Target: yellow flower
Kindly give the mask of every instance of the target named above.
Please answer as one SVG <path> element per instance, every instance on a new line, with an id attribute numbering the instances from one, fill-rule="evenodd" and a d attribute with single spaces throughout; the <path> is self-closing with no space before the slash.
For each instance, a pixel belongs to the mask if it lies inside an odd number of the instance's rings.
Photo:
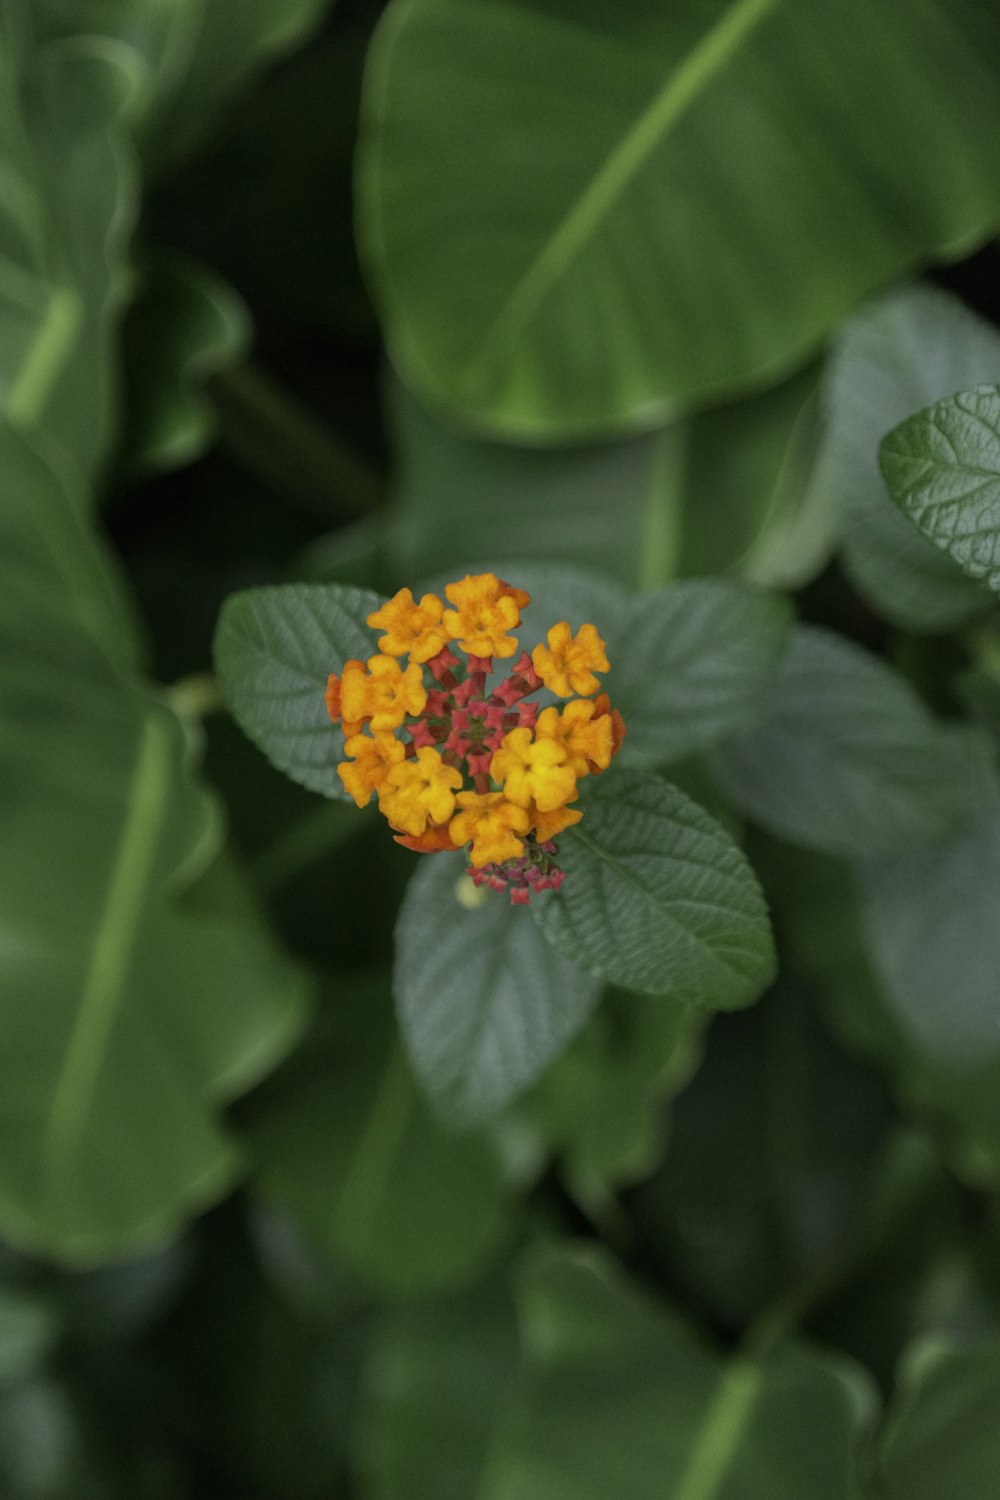
<path id="1" fill-rule="evenodd" d="M 605 644 L 592 624 L 584 624 L 574 638 L 568 622 L 559 622 L 549 630 L 547 636 L 548 645 L 537 645 L 531 655 L 534 668 L 544 685 L 562 697 L 568 697 L 575 693 L 588 696 L 596 692 L 601 684 L 593 672 L 609 670 L 610 665 L 605 650 Z"/>
<path id="2" fill-rule="evenodd" d="M 372 729 L 378 731 L 394 729 L 402 724 L 407 715 L 419 715 L 425 707 L 427 696 L 420 667 L 414 663 L 403 670 L 392 656 L 376 655 L 369 659 L 367 673 L 359 670 L 357 663 L 346 666 L 341 681 L 341 705 L 345 721 L 356 722 L 370 718 Z"/>
<path id="3" fill-rule="evenodd" d="M 568 703 L 561 711 L 554 707 L 545 708 L 539 716 L 535 732 L 539 739 L 551 738 L 564 747 L 575 774 L 579 777 L 585 776 L 592 770 L 602 770 L 609 767 L 613 751 L 613 731 L 612 720 L 609 713 L 597 714 L 594 701 L 578 698 Z"/>
<path id="4" fill-rule="evenodd" d="M 392 766 L 401 761 L 405 753 L 403 744 L 390 733 L 381 732 L 372 737 L 359 732 L 346 740 L 345 751 L 351 760 L 338 765 L 337 772 L 346 790 L 359 807 L 366 805 L 370 799 L 371 793 L 384 783 Z"/>
<path id="5" fill-rule="evenodd" d="M 464 781 L 460 771 L 444 762 L 439 751 L 430 747 L 421 747 L 414 758 L 393 766 L 379 790 L 380 808 L 392 826 L 401 832 L 414 836 L 422 834 L 428 823 L 442 824 L 450 819 L 455 807 L 455 792 Z"/>
<path id="6" fill-rule="evenodd" d="M 366 617 L 368 626 L 386 631 L 378 643 L 380 651 L 391 656 L 409 655 L 411 662 L 424 663 L 441 651 L 448 639 L 448 634 L 442 623 L 443 602 L 436 596 L 427 592 L 416 605 L 410 588 L 404 588 L 378 610 Z"/>
<path id="7" fill-rule="evenodd" d="M 583 815 L 581 810 L 565 806 L 549 812 L 541 812 L 533 802 L 528 809 L 530 824 L 540 844 L 556 837 L 567 828 L 579 822 Z"/>
<path id="8" fill-rule="evenodd" d="M 448 599 L 457 608 L 444 612 L 443 622 L 450 638 L 458 640 L 460 649 L 470 655 L 506 658 L 515 654 L 518 644 L 516 638 L 506 633 L 521 623 L 518 599 L 526 597 L 522 591 L 514 591 L 491 573 L 467 576 L 463 580 L 447 585 L 445 592 Z"/>
<path id="9" fill-rule="evenodd" d="M 564 746 L 551 738 L 533 741 L 531 729 L 520 727 L 509 731 L 493 757 L 490 770 L 492 777 L 501 782 L 507 798 L 525 809 L 534 801 L 540 811 L 549 812 L 573 799 L 576 793 L 576 777 Z"/>
<path id="10" fill-rule="evenodd" d="M 525 848 L 517 833 L 525 834 L 530 827 L 528 812 L 509 801 L 499 792 L 488 793 L 460 792 L 455 800 L 462 810 L 453 817 L 449 825 L 449 833 L 456 846 L 472 842 L 470 858 L 472 864 L 477 867 L 519 857 Z"/>

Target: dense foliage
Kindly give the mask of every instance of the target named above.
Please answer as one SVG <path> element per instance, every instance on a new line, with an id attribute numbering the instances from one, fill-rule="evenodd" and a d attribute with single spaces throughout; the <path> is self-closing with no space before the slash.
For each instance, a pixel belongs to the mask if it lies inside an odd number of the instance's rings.
<path id="1" fill-rule="evenodd" d="M 243 0 L 0 0 L 0 827 L 0 1496 L 17 1500 L 995 1500 L 1000 1470 L 1000 627 L 1000 256 L 1000 10 L 980 0 Z M 324 701 L 330 675 L 379 651 L 369 620 L 392 597 L 494 572 L 531 598 L 514 612 L 526 646 L 596 627 L 607 743 L 546 805 L 529 782 L 507 836 L 580 799 L 558 836 L 560 875 L 521 903 L 463 875 L 469 855 L 405 849 L 338 771 L 351 752 Z M 531 682 L 511 651 L 510 701 L 488 701 L 525 756 L 536 720 L 504 715 Z M 445 812 L 498 796 L 481 766 L 460 801 L 432 751 Z"/>

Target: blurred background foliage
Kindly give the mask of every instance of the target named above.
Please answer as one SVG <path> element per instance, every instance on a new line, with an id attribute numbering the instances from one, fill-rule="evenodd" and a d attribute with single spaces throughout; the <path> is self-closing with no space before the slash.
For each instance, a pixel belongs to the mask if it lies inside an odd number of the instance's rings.
<path id="1" fill-rule="evenodd" d="M 1000 1063 L 996 984 L 998 638 L 989 596 L 895 510 L 877 474 L 878 439 L 911 412 L 952 391 L 999 379 L 1000 19 L 983 1 L 684 0 L 0 0 L 0 560 L 0 1494 L 7 1500 L 478 1500 L 995 1499 L 1000 1459 Z M 642 747 L 743 840 L 772 907 L 782 975 L 757 1008 L 710 1021 L 663 999 L 610 990 L 560 1056 L 501 1116 L 462 1134 L 445 1128 L 421 1093 L 399 1042 L 390 979 L 394 922 L 415 863 L 367 816 L 309 793 L 274 770 L 225 714 L 210 667 L 212 631 L 225 596 L 255 583 L 332 580 L 385 591 L 475 565 L 577 564 L 638 593 L 711 574 L 788 593 L 802 623 L 743 669 L 738 612 L 697 671 L 744 682 L 741 722 Z M 679 631 L 706 594 L 671 593 Z"/>

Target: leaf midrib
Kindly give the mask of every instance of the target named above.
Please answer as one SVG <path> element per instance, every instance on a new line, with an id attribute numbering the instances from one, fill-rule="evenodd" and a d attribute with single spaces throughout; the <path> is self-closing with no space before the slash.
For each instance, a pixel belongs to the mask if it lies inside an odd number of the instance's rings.
<path id="1" fill-rule="evenodd" d="M 153 712 L 146 717 L 130 786 L 125 820 L 101 918 L 96 927 L 78 1010 L 54 1090 L 42 1150 L 42 1181 L 50 1206 L 57 1205 L 73 1178 L 73 1166 L 124 990 L 166 812 L 170 764 L 169 721 Z"/>
<path id="2" fill-rule="evenodd" d="M 683 58 L 611 153 L 607 156 L 507 296 L 479 344 L 474 358 L 466 368 L 466 385 L 475 392 L 499 350 L 517 341 L 530 319 L 652 153 L 712 81 L 724 69 L 753 30 L 774 10 L 781 0 L 736 0 Z"/>

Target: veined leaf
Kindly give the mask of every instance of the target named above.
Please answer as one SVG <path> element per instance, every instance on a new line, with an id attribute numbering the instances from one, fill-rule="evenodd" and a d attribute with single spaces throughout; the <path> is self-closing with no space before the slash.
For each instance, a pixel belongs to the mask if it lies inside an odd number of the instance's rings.
<path id="1" fill-rule="evenodd" d="M 581 1027 L 598 999 L 600 984 L 564 958 L 545 941 L 524 910 L 511 907 L 508 896 L 486 891 L 467 893 L 463 860 L 441 854 L 425 857 L 410 882 L 397 925 L 394 988 L 404 1040 L 418 1077 L 441 1111 L 459 1123 L 471 1123 L 492 1116 L 538 1076 Z"/>
<path id="2" fill-rule="evenodd" d="M 829 476 L 843 518 L 845 564 L 854 584 L 892 621 L 915 630 L 946 630 L 984 608 L 987 600 L 961 570 L 916 531 L 892 504 L 878 470 L 878 445 L 884 434 L 910 414 L 937 399 L 1000 376 L 1000 334 L 951 295 L 929 286 L 913 286 L 881 298 L 852 320 L 836 338 L 827 369 L 825 455 Z"/>
<path id="3" fill-rule="evenodd" d="M 231 920 L 181 894 L 217 852 L 219 817 L 190 772 L 191 751 L 179 720 L 144 688 L 134 669 L 135 643 L 120 611 L 113 574 L 50 471 L 9 431 L 0 443 L 7 486 L 0 528 L 6 571 L 0 614 L 0 754 L 6 811 L 5 858 L 0 864 L 0 997 L 3 1075 L 0 1140 L 0 1227 L 13 1241 L 74 1262 L 122 1254 L 166 1236 L 186 1214 L 221 1191 L 239 1167 L 238 1153 L 216 1119 L 220 1103 L 247 1087 L 287 1046 L 301 1021 L 301 982 L 253 920 Z"/>
<path id="4" fill-rule="evenodd" d="M 750 1003 L 774 974 L 774 953 L 763 897 L 745 857 L 718 824 L 677 789 L 644 772 L 613 769 L 583 782 L 580 801 L 583 820 L 559 837 L 559 863 L 567 875 L 559 892 L 535 897 L 530 908 L 543 934 L 569 959 L 615 983 L 643 992 L 662 993 L 667 1000 L 708 1008 L 732 1008 Z"/>
<path id="5" fill-rule="evenodd" d="M 628 759 L 658 766 L 708 747 L 756 714 L 776 673 L 792 624 L 792 613 L 787 600 L 739 581 L 713 578 L 678 581 L 648 596 L 632 601 L 621 647 L 621 660 L 613 679 L 613 702 L 626 719 Z"/>
<path id="6" fill-rule="evenodd" d="M 970 577 L 985 583 L 995 591 L 1000 591 L 1000 386 L 994 385 L 963 392 L 938 401 L 901 424 L 884 439 L 879 452 L 882 473 L 892 497 L 928 539 L 949 554 Z"/>
<path id="7" fill-rule="evenodd" d="M 361 235 L 397 367 L 430 402 L 507 436 L 565 439 L 653 425 L 679 408 L 764 383 L 801 361 L 859 298 L 917 263 L 992 232 L 999 196 L 994 165 L 1000 128 L 997 81 L 1000 19 L 976 0 L 933 0 L 903 7 L 894 0 L 849 0 L 833 9 L 822 0 L 711 0 L 684 8 L 637 0 L 625 8 L 600 0 L 398 0 L 387 12 L 370 61 L 360 165 Z"/>
<path id="8" fill-rule="evenodd" d="M 711 752 L 712 772 L 737 807 L 772 833 L 814 849 L 861 859 L 943 840 L 976 816 L 975 759 L 966 734 L 937 725 L 906 682 L 886 665 L 842 637 L 816 627 L 798 627 L 781 666 L 777 682 L 758 719 Z"/>
<path id="9" fill-rule="evenodd" d="M 863 864 L 858 871 L 866 931 L 888 1003 L 900 1025 L 931 1058 L 946 1063 L 979 1067 L 1000 1061 L 1000 929 L 996 920 L 996 894 L 1000 884 L 1000 802 L 994 793 L 984 798 L 980 817 L 970 830 L 953 841 L 892 859 Z"/>
<path id="10" fill-rule="evenodd" d="M 289 585 L 246 591 L 228 598 L 221 614 L 214 645 L 216 667 L 231 710 L 243 729 L 276 766 L 301 784 L 327 796 L 348 799 L 335 767 L 344 757 L 342 728 L 331 725 L 323 697 L 330 673 L 340 672 L 348 659 L 366 660 L 377 651 L 377 634 L 365 625 L 367 615 L 378 609 L 383 599 L 369 591 L 328 585 Z"/>

